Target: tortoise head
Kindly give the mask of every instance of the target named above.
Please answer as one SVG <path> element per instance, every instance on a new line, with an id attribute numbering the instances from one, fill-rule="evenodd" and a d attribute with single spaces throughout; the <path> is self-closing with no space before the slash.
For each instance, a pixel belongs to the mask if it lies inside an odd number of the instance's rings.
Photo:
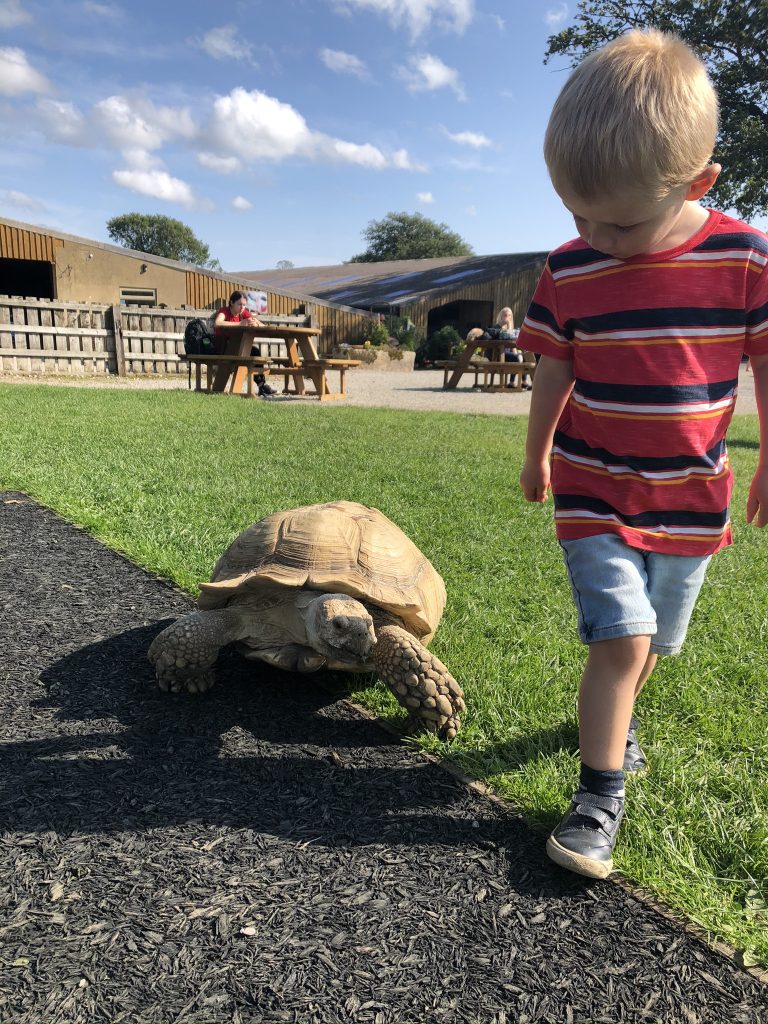
<path id="1" fill-rule="evenodd" d="M 309 643 L 312 648 L 334 660 L 352 663 L 364 663 L 368 661 L 376 640 L 372 618 L 363 604 L 350 596 L 342 594 L 321 594 L 306 603 L 302 611 Z"/>

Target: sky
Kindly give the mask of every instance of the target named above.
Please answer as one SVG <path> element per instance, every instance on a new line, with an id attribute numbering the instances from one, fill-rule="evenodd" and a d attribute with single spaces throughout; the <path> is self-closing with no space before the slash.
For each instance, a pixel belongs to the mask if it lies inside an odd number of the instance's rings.
<path id="1" fill-rule="evenodd" d="M 365 250 L 364 228 L 392 212 L 420 213 L 456 231 L 479 255 L 548 250 L 575 235 L 571 218 L 552 189 L 542 157 L 543 134 L 551 107 L 569 71 L 565 57 L 543 62 L 548 36 L 572 23 L 577 3 L 555 0 L 201 0 L 0 0 L 0 216 L 108 243 L 107 220 L 130 211 L 171 216 L 188 224 L 226 271 L 273 269 L 283 259 L 301 267 L 340 263 Z"/>

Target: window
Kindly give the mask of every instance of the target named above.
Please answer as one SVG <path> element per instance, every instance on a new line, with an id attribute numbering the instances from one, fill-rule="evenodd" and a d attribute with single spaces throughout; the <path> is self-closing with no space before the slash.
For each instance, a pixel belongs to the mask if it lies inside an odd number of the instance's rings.
<path id="1" fill-rule="evenodd" d="M 130 306 L 155 306 L 157 303 L 157 290 L 155 289 L 125 287 L 120 289 L 120 304 Z"/>

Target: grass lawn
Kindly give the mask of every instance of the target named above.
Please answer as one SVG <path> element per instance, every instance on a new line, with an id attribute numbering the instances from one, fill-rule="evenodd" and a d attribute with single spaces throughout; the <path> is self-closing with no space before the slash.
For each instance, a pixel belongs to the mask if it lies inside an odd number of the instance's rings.
<path id="1" fill-rule="evenodd" d="M 491 784 L 531 820 L 550 825 L 560 819 L 577 777 L 576 690 L 585 651 L 576 638 L 570 595 L 551 523 L 551 508 L 525 504 L 517 487 L 526 419 L 360 409 L 339 405 L 258 403 L 190 393 L 56 388 L 31 385 L 0 385 L 0 488 L 25 491 L 138 563 L 194 592 L 221 552 L 242 528 L 277 509 L 343 497 L 381 508 L 425 551 L 447 582 L 448 606 L 432 647 L 464 687 L 468 710 L 449 755 L 463 770 Z M 639 702 L 642 743 L 651 763 L 651 774 L 629 783 L 629 807 L 615 859 L 623 872 L 744 953 L 745 962 L 768 964 L 768 690 L 766 659 L 768 592 L 768 534 L 744 525 L 744 505 L 759 446 L 757 417 L 737 417 L 729 442 L 737 481 L 733 510 L 736 544 L 714 558 L 683 653 L 661 663 Z M 355 692 L 356 700 L 398 722 L 405 716 L 383 687 L 374 684 Z M 442 754 L 450 749 L 427 737 L 422 745 Z"/>

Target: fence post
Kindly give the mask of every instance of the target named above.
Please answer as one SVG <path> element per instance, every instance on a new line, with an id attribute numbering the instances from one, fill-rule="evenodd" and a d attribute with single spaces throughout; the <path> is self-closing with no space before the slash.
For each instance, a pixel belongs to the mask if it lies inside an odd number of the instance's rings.
<path id="1" fill-rule="evenodd" d="M 113 329 L 115 345 L 117 372 L 118 376 L 126 376 L 125 354 L 121 326 L 121 307 L 118 305 L 112 305 L 112 311 Z"/>

